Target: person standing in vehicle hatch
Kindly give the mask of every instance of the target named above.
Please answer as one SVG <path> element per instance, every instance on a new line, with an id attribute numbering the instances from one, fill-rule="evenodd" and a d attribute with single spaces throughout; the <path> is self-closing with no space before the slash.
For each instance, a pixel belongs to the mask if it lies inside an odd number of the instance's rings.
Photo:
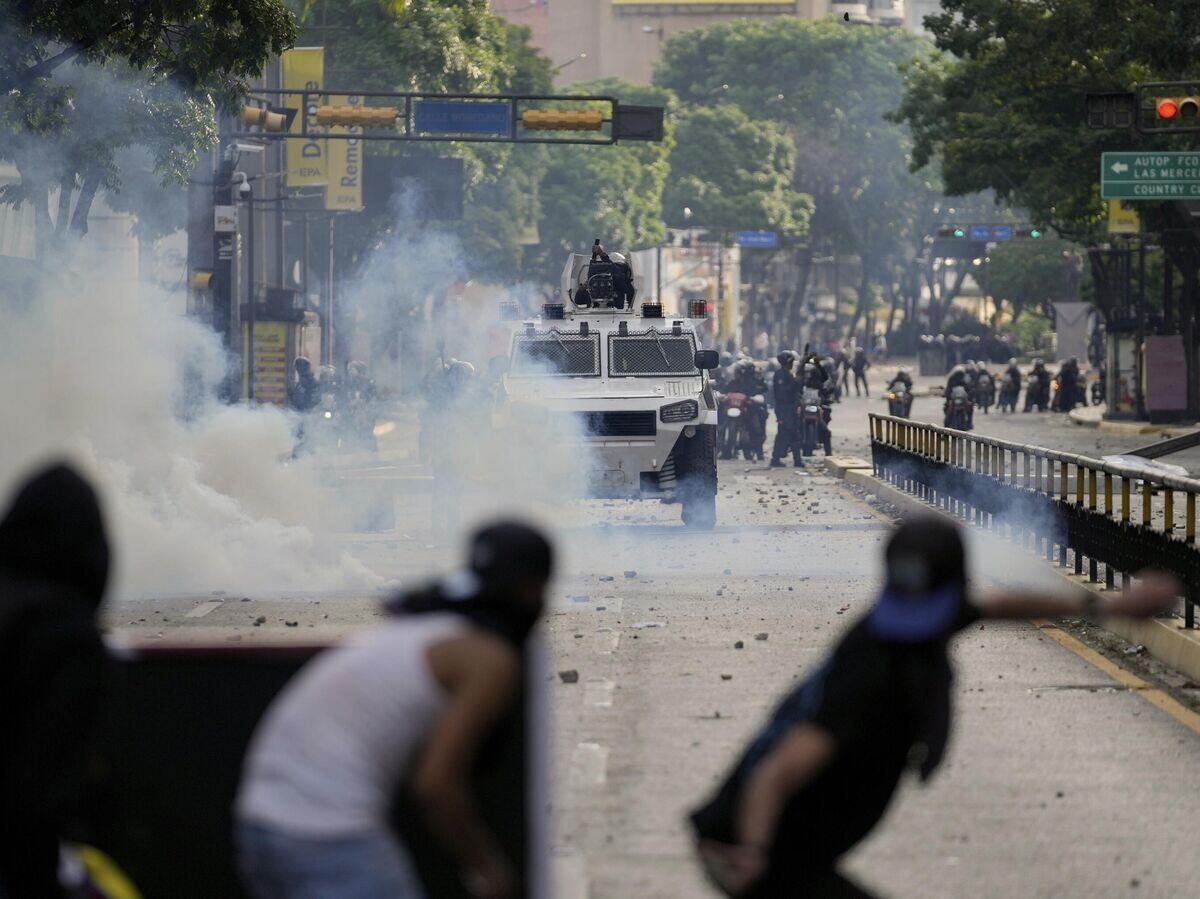
<path id="1" fill-rule="evenodd" d="M 953 671 L 948 656 L 949 639 L 980 618 L 1018 619 L 1081 616 L 1090 620 L 1110 616 L 1149 617 L 1172 603 L 1183 588 L 1170 576 L 1145 572 L 1140 583 L 1122 594 L 1103 597 L 1080 588 L 1068 595 L 1010 593 L 972 599 L 969 595 L 964 550 L 959 528 L 939 518 L 915 518 L 896 530 L 886 548 L 887 583 L 874 607 L 847 632 L 823 663 L 783 700 L 711 800 L 691 815 L 706 873 L 728 896 L 758 899 L 829 899 L 872 895 L 837 872 L 838 860 L 877 826 L 909 766 L 926 782 L 942 762 L 951 728 Z"/>
<path id="2" fill-rule="evenodd" d="M 478 530 L 470 541 L 468 567 L 426 588 L 399 596 L 389 603 L 390 620 L 371 631 L 317 657 L 288 684 L 263 717 L 247 754 L 236 804 L 238 862 L 245 883 L 254 899 L 382 899 L 420 899 L 425 895 L 407 853 L 390 829 L 391 803 L 399 787 L 407 787 L 429 829 L 461 866 L 463 882 L 472 897 L 503 899 L 523 895 L 516 868 L 479 813 L 470 778 L 480 744 L 521 690 L 521 655 L 525 641 L 540 617 L 553 565 L 553 548 L 539 532 L 518 523 L 502 522 Z"/>

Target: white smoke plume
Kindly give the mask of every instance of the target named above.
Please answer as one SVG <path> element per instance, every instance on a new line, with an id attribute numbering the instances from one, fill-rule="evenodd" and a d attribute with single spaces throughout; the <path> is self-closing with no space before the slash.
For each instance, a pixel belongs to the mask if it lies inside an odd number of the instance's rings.
<path id="1" fill-rule="evenodd" d="M 282 410 L 219 405 L 213 397 L 228 363 L 216 336 L 204 326 L 169 311 L 165 296 L 111 265 L 113 258 L 85 242 L 68 258 L 58 259 L 19 313 L 11 302 L 5 310 L 3 350 L 0 354 L 0 414 L 7 424 L 0 439 L 0 484 L 10 492 L 30 467 L 59 456 L 79 465 L 100 489 L 116 551 L 114 595 L 173 594 L 225 590 L 272 595 L 293 589 L 361 590 L 379 579 L 342 550 L 317 525 L 326 517 L 329 498 L 318 488 L 311 461 L 290 461 L 294 422 Z M 180 415 L 188 396 L 194 404 L 188 421 Z"/>

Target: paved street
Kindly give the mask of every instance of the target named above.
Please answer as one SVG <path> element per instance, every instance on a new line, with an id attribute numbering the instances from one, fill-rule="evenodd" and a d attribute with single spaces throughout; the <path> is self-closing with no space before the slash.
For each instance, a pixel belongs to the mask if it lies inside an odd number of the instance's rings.
<path id="1" fill-rule="evenodd" d="M 676 506 L 591 502 L 564 511 L 556 537 L 567 555 L 547 629 L 551 676 L 556 897 L 708 897 L 692 858 L 683 816 L 715 783 L 785 688 L 815 664 L 847 625 L 867 608 L 878 586 L 880 551 L 891 521 L 821 469 L 777 469 L 738 461 L 722 462 L 718 528 L 709 534 L 683 531 Z M 957 642 L 959 725 L 947 764 L 928 788 L 907 785 L 880 831 L 849 859 L 848 868 L 892 897 L 1190 896 L 1200 875 L 1190 836 L 1200 778 L 1200 737 L 1028 623 L 973 628 Z M 259 641 L 333 636 L 369 623 L 376 616 L 374 596 L 300 596 L 271 600 L 228 596 L 119 603 L 109 615 L 113 626 L 149 637 Z M 353 553 L 386 576 L 403 578 L 452 563 L 454 548 L 431 545 L 420 528 L 427 499 L 397 495 L 397 531 L 344 538 Z M 1066 426 L 1059 415 L 980 418 L 983 432 L 1086 449 L 1105 435 Z M 835 409 L 835 451 L 866 452 L 866 413 L 884 406 L 877 397 L 848 399 Z M 921 397 L 914 411 L 919 418 L 936 415 L 941 401 Z M 577 683 L 563 682 L 560 671 L 577 671 Z"/>

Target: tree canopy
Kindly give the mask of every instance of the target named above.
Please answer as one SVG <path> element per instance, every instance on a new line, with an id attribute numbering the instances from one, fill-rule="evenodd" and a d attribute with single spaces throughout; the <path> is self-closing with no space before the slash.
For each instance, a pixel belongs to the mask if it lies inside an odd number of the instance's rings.
<path id="1" fill-rule="evenodd" d="M 655 80 L 687 103 L 703 106 L 734 104 L 752 118 L 772 120 L 788 131 L 796 148 L 793 190 L 812 196 L 811 248 L 863 258 L 861 283 L 857 285 L 861 315 L 878 292 L 872 285 L 882 284 L 888 291 L 900 277 L 901 261 L 916 252 L 931 217 L 929 210 L 942 198 L 934 178 L 916 176 L 907 169 L 910 139 L 906 129 L 885 117 L 899 105 L 904 94 L 900 66 L 931 51 L 928 42 L 903 30 L 870 26 L 847 27 L 832 19 L 814 21 L 786 18 L 767 22 L 741 20 L 675 35 L 666 43 Z"/>
<path id="2" fill-rule="evenodd" d="M 541 177 L 540 258 L 537 265 L 545 272 L 558 261 L 550 255 L 572 250 L 583 253 L 598 235 L 609 247 L 630 250 L 654 246 L 664 239 L 662 196 L 669 172 L 668 159 L 675 141 L 669 127 L 664 141 L 603 146 L 547 145 L 545 168 Z M 660 88 L 634 85 L 615 79 L 605 79 L 571 86 L 570 91 L 581 94 L 613 95 L 628 103 L 663 106 L 672 101 L 669 93 Z"/>
<path id="3" fill-rule="evenodd" d="M 914 136 L 912 164 L 915 169 L 937 161 L 948 192 L 958 194 L 990 189 L 1000 198 L 1029 211 L 1036 222 L 1083 243 L 1101 238 L 1102 207 L 1097 176 L 1100 154 L 1104 150 L 1167 148 L 1179 139 L 1138 137 L 1125 132 L 1087 130 L 1083 114 L 1085 92 L 1130 91 L 1137 82 L 1186 77 L 1200 69 L 1193 38 L 1200 29 L 1200 5 L 1166 0 L 1118 0 L 1098 6 L 1095 0 L 1029 0 L 1016 6 L 1007 0 L 944 0 L 942 13 L 928 18 L 927 25 L 943 55 L 925 54 L 908 69 L 906 92 L 897 117 L 910 125 Z"/>
<path id="4" fill-rule="evenodd" d="M 119 151 L 137 144 L 148 148 L 155 176 L 164 181 L 182 183 L 194 168 L 199 152 L 216 141 L 215 109 L 231 107 L 270 57 L 290 46 L 296 35 L 293 19 L 280 0 L 146 0 L 134 4 L 110 1 L 28 3 L 0 0 L 0 158 L 14 162 L 22 181 L 3 190 L 1 202 L 34 204 L 43 244 L 48 247 L 51 223 L 47 202 L 51 188 L 60 187 L 57 232 L 85 233 L 92 199 L 101 187 L 116 191 L 122 185 Z M 77 186 L 79 190 L 73 215 L 70 204 Z"/>
<path id="5" fill-rule="evenodd" d="M 696 107 L 680 110 L 674 127 L 675 142 L 669 158 L 670 176 L 663 197 L 664 217 L 669 225 L 684 226 L 683 208 L 692 209 L 692 223 L 716 230 L 763 229 L 794 233 L 806 232 L 811 205 L 808 197 L 795 191 L 792 185 L 795 175 L 795 147 L 784 129 L 775 122 L 753 120 L 738 107 L 726 104 L 715 107 Z"/>

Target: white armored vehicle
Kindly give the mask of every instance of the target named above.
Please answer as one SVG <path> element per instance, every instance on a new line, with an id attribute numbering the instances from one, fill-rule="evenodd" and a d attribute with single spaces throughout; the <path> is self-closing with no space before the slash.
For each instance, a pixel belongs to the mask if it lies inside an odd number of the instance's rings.
<path id="1" fill-rule="evenodd" d="M 717 351 L 701 348 L 694 321 L 707 316 L 705 303 L 690 303 L 693 316 L 665 316 L 659 303 L 634 304 L 632 271 L 619 254 L 605 255 L 598 242 L 593 256 L 571 255 L 563 271 L 562 302 L 545 305 L 541 318 L 513 322 L 509 363 L 503 384 L 509 421 L 518 426 L 523 416 L 556 422 L 565 440 L 579 444 L 571 449 L 589 471 L 588 495 L 602 498 L 655 499 L 680 503 L 685 525 L 706 530 L 715 524 L 717 413 L 708 372 L 719 364 Z"/>

